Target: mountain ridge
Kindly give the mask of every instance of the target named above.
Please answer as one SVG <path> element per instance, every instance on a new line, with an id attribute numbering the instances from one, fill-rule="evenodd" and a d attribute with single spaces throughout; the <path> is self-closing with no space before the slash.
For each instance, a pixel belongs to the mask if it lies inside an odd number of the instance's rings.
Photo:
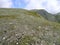
<path id="1" fill-rule="evenodd" d="M 37 12 L 37 13 L 42 15 L 45 19 L 56 22 L 59 22 L 60 24 L 60 12 L 55 14 L 49 13 L 45 10 L 43 9 L 39 10 L 32 10 L 36 12 Z"/>

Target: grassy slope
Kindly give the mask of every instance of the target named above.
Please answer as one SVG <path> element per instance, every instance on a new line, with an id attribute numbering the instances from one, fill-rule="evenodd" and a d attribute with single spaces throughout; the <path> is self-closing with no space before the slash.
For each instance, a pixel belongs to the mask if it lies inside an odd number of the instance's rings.
<path id="1" fill-rule="evenodd" d="M 46 10 L 42 9 L 40 10 L 31 10 L 36 12 L 40 14 L 42 15 L 40 16 L 42 16 L 46 19 L 50 21 L 59 22 L 60 24 L 60 13 L 54 14 L 48 13 Z"/>
<path id="2" fill-rule="evenodd" d="M 40 15 L 35 12 L 33 12 L 21 9 L 0 9 L 0 45 L 18 45 L 16 44 L 21 45 L 32 45 L 30 44 L 36 45 L 40 44 L 47 45 L 53 45 L 54 44 L 59 45 L 60 43 L 60 24 L 55 22 L 51 22 L 45 19 Z"/>

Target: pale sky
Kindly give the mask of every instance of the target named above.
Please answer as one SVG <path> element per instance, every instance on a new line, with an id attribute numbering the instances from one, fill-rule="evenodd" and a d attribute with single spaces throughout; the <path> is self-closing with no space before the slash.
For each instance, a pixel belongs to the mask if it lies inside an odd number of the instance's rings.
<path id="1" fill-rule="evenodd" d="M 60 12 L 60 0 L 0 0 L 0 8 L 22 8 L 30 10 L 31 9 L 44 9 L 51 13 L 55 13 Z"/>

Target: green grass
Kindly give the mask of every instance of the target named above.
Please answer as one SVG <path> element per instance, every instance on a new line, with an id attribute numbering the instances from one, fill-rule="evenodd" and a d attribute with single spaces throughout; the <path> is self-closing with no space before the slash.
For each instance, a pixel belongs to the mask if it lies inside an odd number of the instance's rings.
<path id="1" fill-rule="evenodd" d="M 21 39 L 20 45 L 31 45 L 28 43 L 31 43 L 32 39 L 32 37 L 30 36 L 23 36 L 25 37 Z"/>
<path id="2" fill-rule="evenodd" d="M 60 40 L 59 39 L 60 39 L 60 23 L 57 23 L 57 22 L 51 22 L 52 21 L 47 20 L 39 14 L 36 13 L 36 12 L 28 11 L 28 10 L 24 10 L 24 9 L 4 9 L 4 8 L 0 9 L 0 37 L 2 37 L 5 36 L 7 38 L 4 40 L 3 39 L 0 39 L 1 40 L 1 43 L 0 44 L 2 43 L 2 45 L 6 44 L 6 45 L 17 45 L 16 43 L 18 42 L 19 44 L 18 45 L 29 45 L 35 41 L 36 42 L 39 39 L 39 41 L 37 42 L 44 40 L 45 42 L 48 43 L 48 45 L 51 43 L 53 43 L 55 41 L 57 42 L 60 43 Z M 22 33 L 24 33 L 24 35 L 22 35 L 22 38 L 17 41 L 17 37 L 20 37 Z M 33 40 L 33 37 L 36 37 L 37 39 Z M 16 34 L 19 34 L 16 36 Z M 32 37 L 31 35 L 33 35 Z M 59 38 L 57 38 L 59 36 Z M 54 40 L 57 39 L 57 40 Z M 53 44 L 50 44 L 53 45 Z M 5 33 L 4 32 L 5 31 Z M 5 33 L 7 33 L 5 34 Z M 1 36 L 1 35 L 3 35 Z M 8 43 L 10 43 L 8 44 Z M 42 44 L 40 43 L 40 44 Z M 40 26 L 40 27 L 39 27 Z M 6 36 L 7 36 L 7 37 Z M 9 39 L 9 40 L 8 40 Z M 7 41 L 8 40 L 8 41 Z"/>

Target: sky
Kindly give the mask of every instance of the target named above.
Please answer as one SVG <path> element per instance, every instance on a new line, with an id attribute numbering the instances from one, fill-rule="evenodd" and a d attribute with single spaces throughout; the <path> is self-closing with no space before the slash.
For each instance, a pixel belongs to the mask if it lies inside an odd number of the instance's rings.
<path id="1" fill-rule="evenodd" d="M 30 10 L 33 9 L 44 9 L 49 12 L 51 13 L 55 13 L 60 12 L 60 0 L 0 0 L 0 8 L 21 8 Z"/>

